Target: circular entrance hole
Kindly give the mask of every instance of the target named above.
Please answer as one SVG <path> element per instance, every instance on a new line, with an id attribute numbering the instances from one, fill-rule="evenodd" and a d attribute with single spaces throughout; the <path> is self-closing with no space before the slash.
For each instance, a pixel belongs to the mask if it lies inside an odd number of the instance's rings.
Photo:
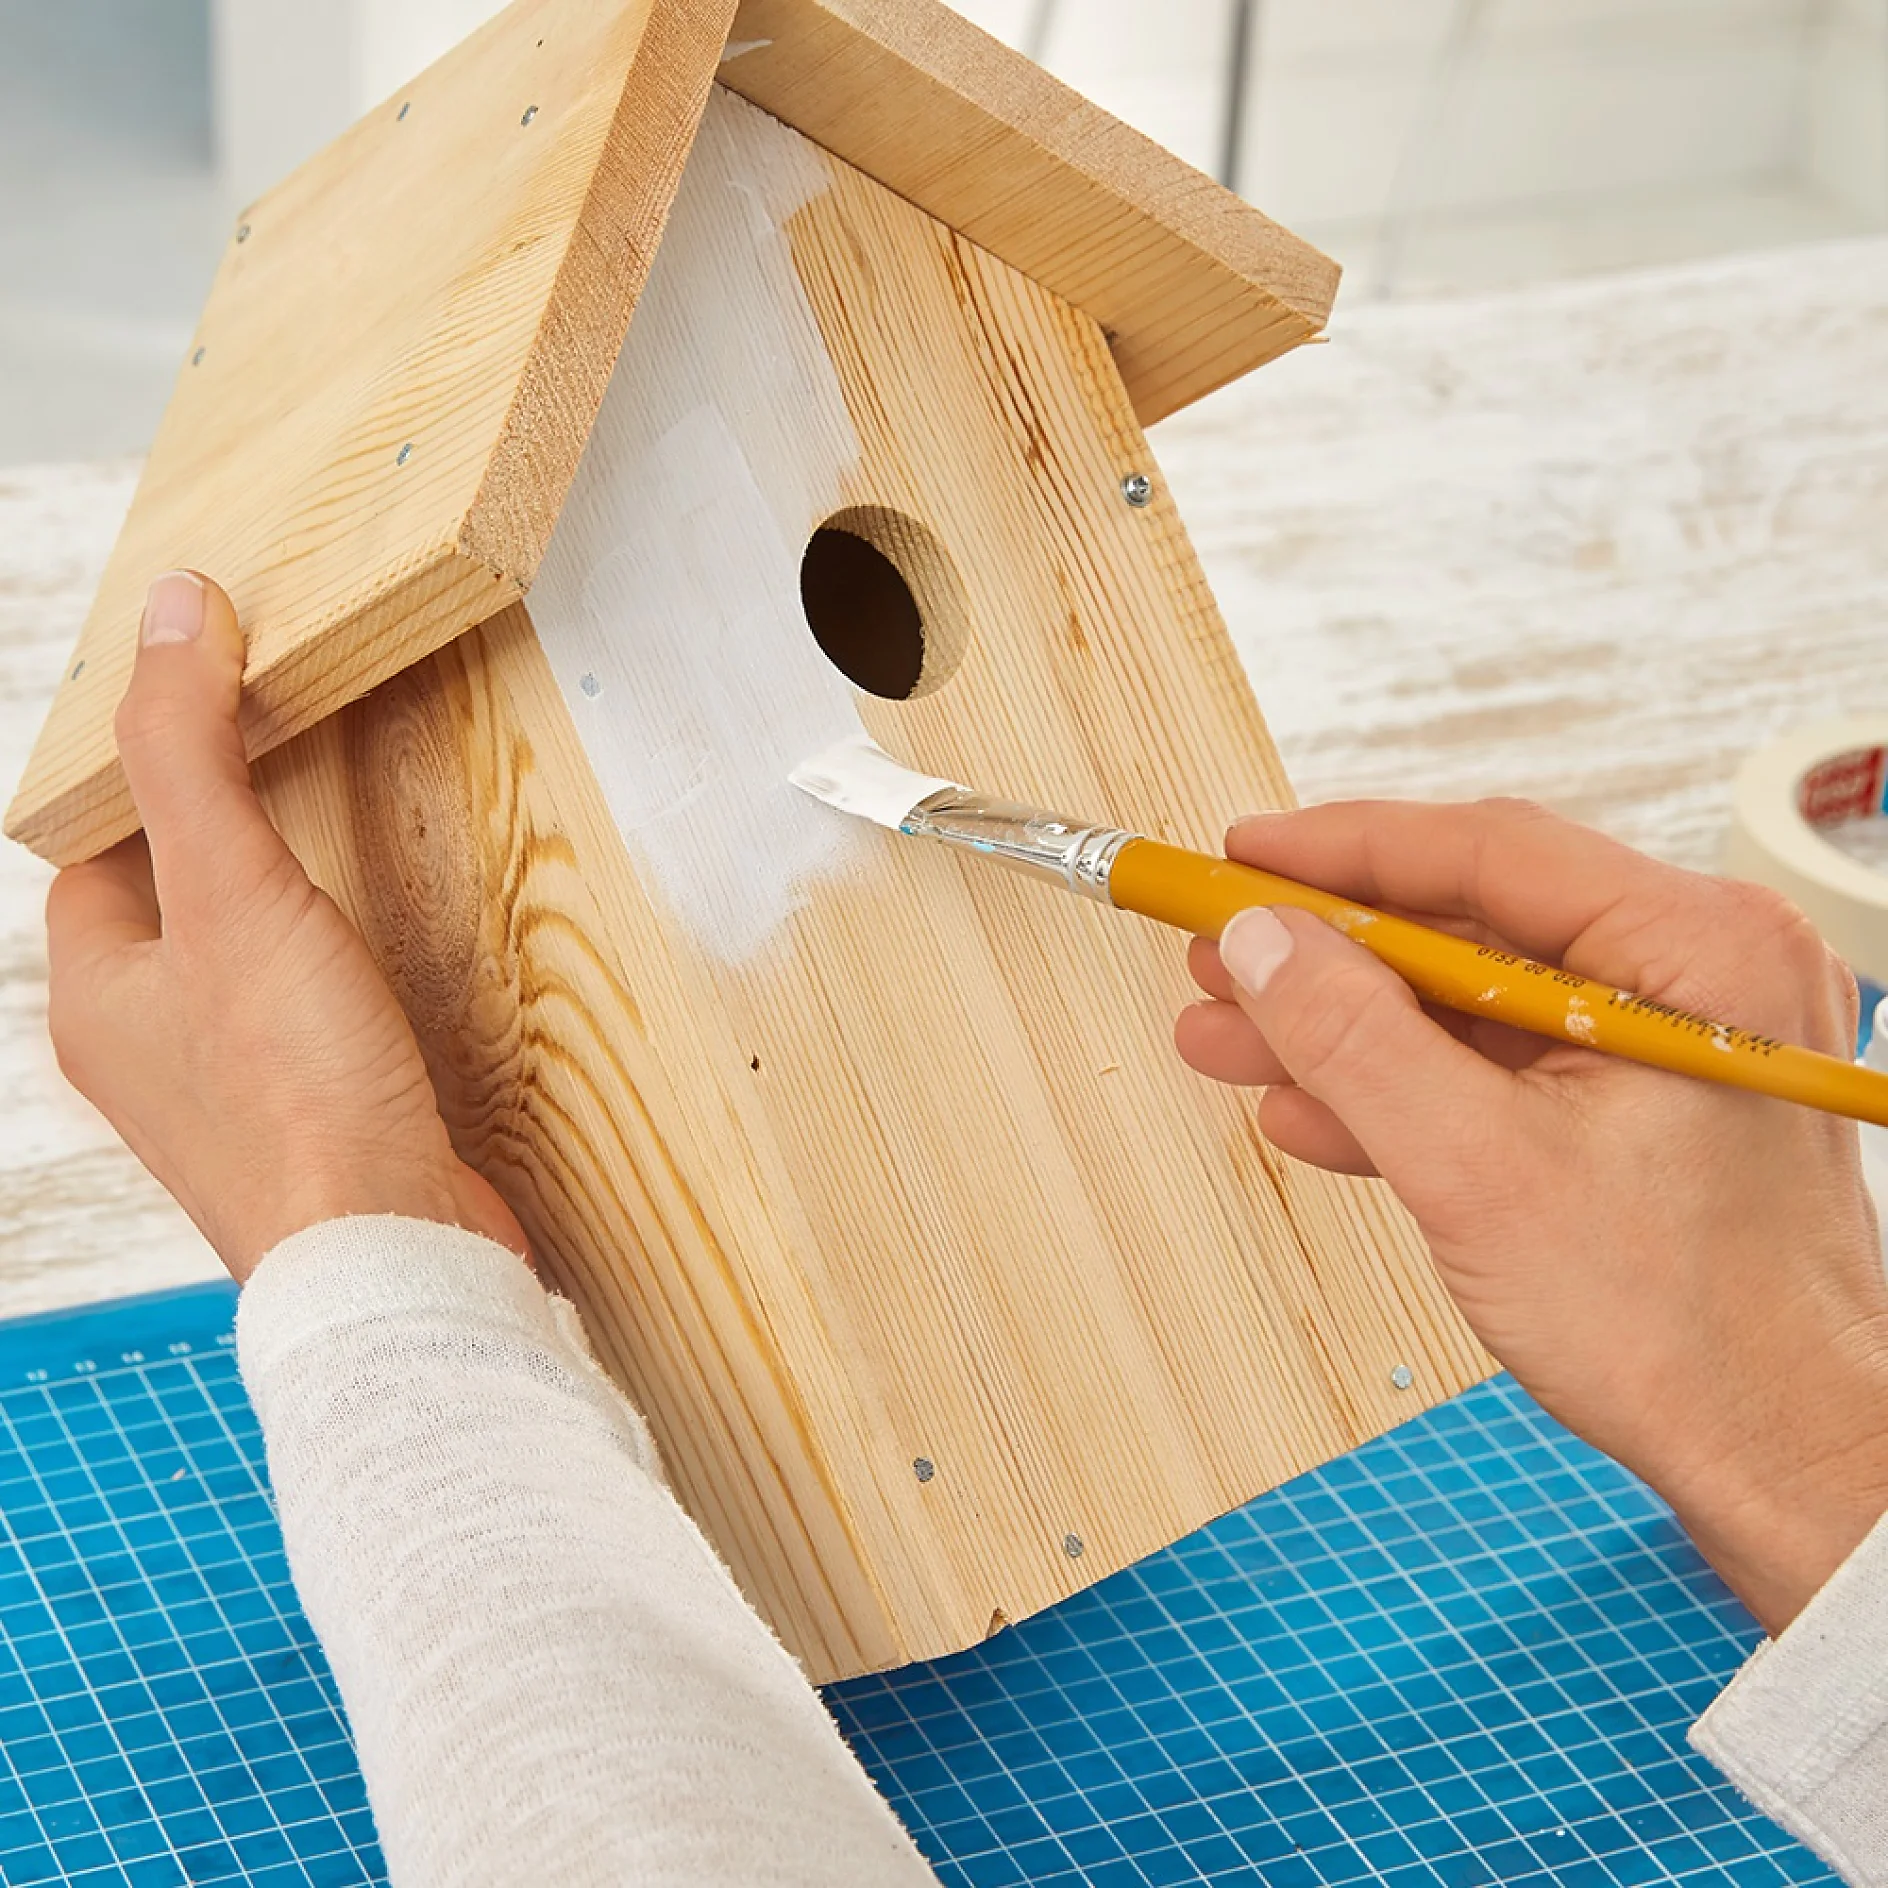
<path id="1" fill-rule="evenodd" d="M 913 518 L 882 507 L 852 507 L 833 515 L 812 534 L 801 565 L 801 596 L 807 623 L 825 656 L 859 689 L 885 699 L 906 702 L 941 688 L 959 666 L 968 645 L 968 600 L 960 578 L 936 536 Z"/>

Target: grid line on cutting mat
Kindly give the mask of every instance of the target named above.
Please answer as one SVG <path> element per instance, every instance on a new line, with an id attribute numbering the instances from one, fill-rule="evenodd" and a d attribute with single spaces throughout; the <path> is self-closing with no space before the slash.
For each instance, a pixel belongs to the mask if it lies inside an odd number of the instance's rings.
<path id="1" fill-rule="evenodd" d="M 1209 1882 L 1311 1888 L 1380 1881 L 1396 1888 L 1831 1881 L 1814 1859 L 1746 1806 L 1684 1747 L 1683 1730 L 1754 1644 L 1757 1632 L 1646 1490 L 1557 1428 L 1505 1379 L 1431 1413 L 968 1654 L 831 1688 L 835 1715 L 951 1888 L 1153 1888 Z M 293 1594 L 230 1344 L 231 1292 L 206 1288 L 0 1325 L 0 1885 L 162 1888 L 199 1883 L 365 1888 L 385 1875 L 333 1683 Z"/>

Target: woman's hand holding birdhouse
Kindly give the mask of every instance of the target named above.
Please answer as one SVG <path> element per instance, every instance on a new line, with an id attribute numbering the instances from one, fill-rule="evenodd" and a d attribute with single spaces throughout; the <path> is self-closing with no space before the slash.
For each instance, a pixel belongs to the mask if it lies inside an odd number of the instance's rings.
<path id="1" fill-rule="evenodd" d="M 116 718 L 120 752 L 145 833 L 57 878 L 48 903 L 52 1036 L 62 1068 L 187 1211 L 239 1280 L 279 1241 L 308 1226 L 351 1215 L 395 1213 L 461 1225 L 523 1252 L 524 1234 L 491 1187 L 454 1155 L 415 1036 L 357 931 L 307 877 L 268 819 L 252 790 L 238 718 L 245 644 L 228 596 L 207 580 L 183 571 L 158 579 L 147 603 L 132 683 Z"/>
<path id="2" fill-rule="evenodd" d="M 1196 941 L 1191 967 L 1209 999 L 1181 1016 L 1177 1042 L 1194 1068 L 1226 1082 L 1266 1087 L 1260 1125 L 1286 1153 L 1338 1172 L 1383 1176 L 1421 1223 L 1440 1273 L 1483 1342 L 1553 1414 L 1657 1486 L 1741 1596 L 1773 1631 L 1793 1618 L 1888 1508 L 1888 1286 L 1852 1123 L 1420 1006 L 1407 986 L 1370 954 L 1308 914 L 1285 910 L 1238 917 L 1217 947 Z M 1346 803 L 1244 821 L 1228 837 L 1232 858 L 1782 1039 L 1839 1055 L 1852 1053 L 1857 1021 L 1855 982 L 1798 912 L 1764 889 L 1676 870 L 1530 805 L 1498 801 L 1469 807 Z"/>

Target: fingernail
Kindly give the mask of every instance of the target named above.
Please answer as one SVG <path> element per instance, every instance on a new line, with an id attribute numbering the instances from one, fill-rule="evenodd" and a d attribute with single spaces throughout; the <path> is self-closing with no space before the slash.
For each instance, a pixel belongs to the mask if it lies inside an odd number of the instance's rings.
<path id="1" fill-rule="evenodd" d="M 201 634 L 205 618 L 205 594 L 202 581 L 191 572 L 177 571 L 160 576 L 152 585 L 148 593 L 141 626 L 141 641 L 147 646 L 195 641 Z"/>
<path id="2" fill-rule="evenodd" d="M 1294 947 L 1293 935 L 1270 910 L 1258 908 L 1239 913 L 1224 930 L 1219 945 L 1222 962 L 1234 981 L 1250 993 L 1260 993 L 1291 955 Z"/>
<path id="3" fill-rule="evenodd" d="M 1286 817 L 1290 809 L 1263 809 L 1244 814 L 1234 821 L 1228 829 L 1228 838 L 1245 829 L 1259 827 Z"/>

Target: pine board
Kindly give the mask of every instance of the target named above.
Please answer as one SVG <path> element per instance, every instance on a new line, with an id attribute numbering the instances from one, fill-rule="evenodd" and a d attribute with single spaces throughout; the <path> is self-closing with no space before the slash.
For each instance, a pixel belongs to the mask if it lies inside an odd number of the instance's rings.
<path id="1" fill-rule="evenodd" d="M 1789 250 L 1457 302 L 1369 307 L 1346 314 L 1327 349 L 1305 350 L 1158 429 L 1160 454 L 1296 786 L 1311 799 L 1374 791 L 1445 797 L 1514 790 L 1546 799 L 1676 863 L 1708 869 L 1718 854 L 1735 766 L 1752 745 L 1797 722 L 1830 716 L 1878 691 L 1888 556 L 1875 495 L 1888 490 L 1888 241 Z M 21 848 L 0 847 L 0 1300 L 9 1314 L 215 1275 L 216 1260 L 182 1214 L 59 1076 L 46 1041 L 42 906 L 49 868 Z M 0 778 L 16 778 L 138 481 L 134 462 L 18 470 L 0 476 Z M 1604 561 L 1581 552 L 1596 541 L 1621 547 Z"/>
<path id="2" fill-rule="evenodd" d="M 827 512 L 869 503 L 921 522 L 953 565 L 970 634 L 955 676 L 921 701 L 867 704 L 872 730 L 912 761 L 1210 845 L 1230 814 L 1289 792 L 1169 497 L 1128 507 L 1122 476 L 1155 466 L 1100 328 L 1048 291 L 736 99 L 711 104 L 696 163 L 750 156 L 748 189 L 695 166 L 535 598 L 268 759 L 259 774 L 273 816 L 374 944 L 421 1031 L 459 1145 L 501 1187 L 661 1440 L 676 1484 L 769 1618 L 821 1678 L 968 1646 L 1478 1378 L 1488 1367 L 1439 1290 L 1409 1224 L 1381 1190 L 1292 1168 L 1257 1140 L 1246 1105 L 1183 1071 L 1168 1036 L 1187 985 L 1175 937 L 873 834 L 805 884 L 774 934 L 732 958 L 673 895 L 653 833 L 674 810 L 624 767 L 670 765 L 664 723 L 639 761 L 625 746 L 652 642 L 682 638 L 704 689 L 812 647 L 794 608 L 721 622 L 626 577 L 603 624 L 579 607 L 639 545 L 699 531 L 694 566 L 748 566 L 773 530 L 798 545 Z M 743 309 L 742 333 L 784 338 L 810 309 L 860 455 L 828 488 L 804 483 L 830 411 L 777 409 L 780 353 L 707 334 L 769 181 L 810 160 L 825 181 L 784 224 L 797 308 Z M 748 440 L 756 489 L 797 494 L 771 522 L 693 496 L 637 431 L 651 403 L 685 408 L 699 379 Z M 675 759 L 678 807 L 740 757 L 709 745 Z M 785 763 L 764 782 L 767 818 L 823 820 L 778 785 Z M 594 529 L 597 564 L 570 570 L 565 532 Z M 737 820 L 702 843 L 741 849 Z"/>
<path id="3" fill-rule="evenodd" d="M 646 275 L 717 59 L 738 88 L 1073 300 L 1107 329 L 1144 418 L 1158 417 L 1320 331 L 1337 277 L 1328 260 L 931 0 L 796 0 L 748 21 L 722 55 L 735 0 L 520 0 L 239 217 L 132 511 L 7 822 L 9 832 L 57 863 L 88 856 L 136 828 L 110 728 L 149 575 L 178 564 L 217 570 L 252 636 L 245 727 L 251 754 L 262 754 L 520 596 L 532 583 Z"/>
<path id="4" fill-rule="evenodd" d="M 241 215 L 122 533 L 11 812 L 7 832 L 59 863 L 89 855 L 136 829 L 110 726 L 128 675 L 144 591 L 155 572 L 184 565 L 214 571 L 234 597 L 251 637 L 245 729 L 252 754 L 267 751 L 521 595 L 534 574 L 586 440 L 660 233 L 718 55 L 733 0 L 521 0 Z"/>

